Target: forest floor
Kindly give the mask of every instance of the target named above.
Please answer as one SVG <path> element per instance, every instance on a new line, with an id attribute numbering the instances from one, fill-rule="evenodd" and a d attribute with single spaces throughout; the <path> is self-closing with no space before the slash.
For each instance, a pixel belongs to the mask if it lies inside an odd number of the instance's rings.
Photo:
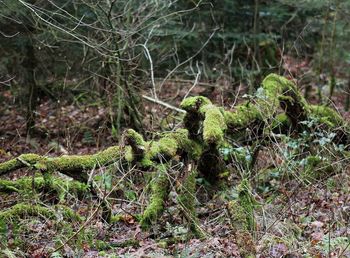
<path id="1" fill-rule="evenodd" d="M 126 213 L 122 221 L 111 225 L 96 217 L 82 228 L 82 223 L 76 222 L 57 226 L 58 221 L 52 221 L 46 218 L 23 218 L 14 229 L 10 227 L 6 246 L 0 246 L 4 256 L 15 257 L 46 257 L 48 251 L 65 242 L 62 252 L 65 257 L 114 257 L 160 257 L 240 257 L 240 248 L 231 226 L 225 203 L 226 197 L 235 194 L 228 189 L 221 191 L 212 191 L 203 186 L 197 192 L 198 202 L 197 209 L 201 228 L 210 236 L 203 240 L 193 239 L 186 241 L 181 239 L 185 237 L 187 229 L 183 224 L 170 195 L 166 210 L 161 218 L 158 227 L 144 233 L 130 214 L 137 210 L 144 200 L 139 196 L 144 186 L 136 180 L 126 191 L 113 197 L 116 200 L 112 210 L 116 214 Z M 252 234 L 258 257 L 350 257 L 350 230 L 348 226 L 350 218 L 350 167 L 342 167 L 343 172 L 321 181 L 310 184 L 301 181 L 296 177 L 285 177 L 271 178 L 267 185 L 259 185 L 259 179 L 253 183 L 254 191 L 260 206 L 256 213 L 257 228 Z M 84 154 L 91 153 L 119 143 L 111 136 L 108 121 L 108 109 L 97 103 L 91 104 L 59 102 L 48 99 L 42 100 L 37 113 L 37 135 L 29 140 L 25 136 L 25 118 L 23 110 L 19 109 L 10 91 L 1 91 L 1 97 L 3 104 L 0 108 L 0 161 L 4 161 L 24 153 L 36 153 L 45 155 L 58 156 L 65 154 Z M 166 108 L 144 100 L 144 107 L 146 115 L 144 119 L 145 127 L 149 132 L 173 128 L 179 121 L 174 112 Z M 227 82 L 225 86 L 209 92 L 208 87 L 199 85 L 192 91 L 191 95 L 205 94 L 217 104 L 231 109 L 237 99 Z M 187 93 L 192 83 L 173 82 L 166 85 L 160 97 L 164 101 L 176 106 Z M 71 196 L 67 201 L 79 215 L 89 218 L 98 205 L 98 201 L 91 197 L 79 198 Z M 42 194 L 31 196 L 23 196 L 16 194 L 0 194 L 0 210 L 4 210 L 17 202 L 26 202 L 30 203 L 43 202 Z M 278 155 L 272 155 L 269 149 L 261 151 L 258 160 L 258 166 L 262 169 L 272 163 L 278 165 Z M 332 100 L 335 108 L 347 119 L 350 115 L 344 111 L 344 95 L 339 89 Z M 24 169 L 2 178 L 15 180 L 32 173 Z M 237 182 L 236 175 L 229 177 L 229 182 L 233 187 Z M 179 239 L 174 243 L 166 241 L 173 238 Z M 315 93 L 310 101 L 317 102 Z M 240 96 L 244 94 L 246 88 L 242 87 Z M 45 202 L 50 202 L 50 197 L 45 196 Z M 136 241 L 130 245 L 125 244 L 130 240 Z M 74 240 L 68 238 L 75 234 Z"/>

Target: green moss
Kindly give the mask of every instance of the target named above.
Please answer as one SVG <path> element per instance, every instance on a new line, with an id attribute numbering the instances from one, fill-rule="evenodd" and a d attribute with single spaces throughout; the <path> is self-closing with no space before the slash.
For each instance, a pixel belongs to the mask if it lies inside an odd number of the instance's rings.
<path id="1" fill-rule="evenodd" d="M 118 146 L 114 146 L 107 149 L 92 155 L 64 155 L 60 157 L 50 158 L 42 158 L 35 164 L 35 168 L 40 170 L 55 171 L 74 170 L 78 170 L 80 171 L 86 169 L 91 169 L 97 166 L 102 166 L 107 165 L 112 163 L 120 158 L 120 149 Z"/>
<path id="2" fill-rule="evenodd" d="M 185 99 L 181 102 L 180 107 L 188 112 L 195 112 L 199 111 L 200 108 L 205 105 L 211 104 L 211 102 L 208 98 L 201 96 L 198 96 L 194 97 L 189 97 Z"/>
<path id="3" fill-rule="evenodd" d="M 36 189 L 41 189 L 44 185 L 44 180 L 42 177 L 33 179 L 30 177 L 25 177 L 19 179 L 15 181 L 5 180 L 0 180 L 0 191 L 5 192 L 23 192 L 30 191 L 32 190 L 33 182 Z"/>
<path id="4" fill-rule="evenodd" d="M 177 145 L 179 149 L 186 152 L 190 155 L 192 159 L 197 160 L 200 156 L 202 152 L 202 145 L 196 141 L 192 140 L 189 139 L 189 133 L 187 129 L 179 129 L 174 132 L 170 133 L 171 137 L 176 140 Z"/>
<path id="5" fill-rule="evenodd" d="M 122 214 L 118 214 L 116 215 L 112 215 L 110 220 L 109 222 L 111 223 L 115 223 L 124 221 L 124 222 L 129 220 L 130 215 Z M 136 215 L 132 215 L 132 218 L 136 220 L 137 221 L 141 221 L 142 217 L 142 215 L 138 214 L 134 214 Z"/>
<path id="6" fill-rule="evenodd" d="M 344 121 L 342 117 L 333 109 L 325 106 L 315 105 L 308 105 L 308 107 L 310 111 L 312 117 L 316 119 L 320 122 L 323 123 L 332 128 L 333 127 L 344 125 Z"/>
<path id="7" fill-rule="evenodd" d="M 252 235 L 249 231 L 251 230 L 251 226 L 249 225 L 249 221 L 247 218 L 247 212 L 246 207 L 242 206 L 241 201 L 237 200 L 232 201 L 228 202 L 227 207 L 228 213 L 230 218 L 231 226 L 233 229 L 237 245 L 240 253 L 242 257 L 255 257 L 256 249 Z"/>
<path id="8" fill-rule="evenodd" d="M 143 159 L 145 155 L 145 144 L 146 144 L 141 135 L 134 130 L 133 129 L 129 129 L 124 132 L 123 136 L 125 145 L 125 159 L 129 162 L 137 162 Z"/>
<path id="9" fill-rule="evenodd" d="M 55 206 L 56 214 L 58 213 L 59 214 L 64 218 L 71 221 L 76 221 L 81 222 L 85 220 L 85 217 L 83 217 L 78 214 L 72 209 L 71 208 L 64 205 L 57 205 Z"/>
<path id="10" fill-rule="evenodd" d="M 291 122 L 288 116 L 284 113 L 280 113 L 274 118 L 271 124 L 271 128 L 273 132 L 282 133 L 286 133 L 291 127 Z"/>
<path id="11" fill-rule="evenodd" d="M 295 84 L 291 81 L 281 76 L 274 74 L 270 74 L 262 81 L 262 87 L 258 89 L 256 96 L 251 100 L 237 106 L 233 112 L 225 111 L 224 115 L 226 123 L 229 129 L 236 129 L 245 128 L 257 121 L 262 121 L 267 122 L 275 116 L 280 106 L 285 109 L 286 115 L 290 118 L 295 118 L 304 117 L 307 112 L 306 108 L 307 104 L 305 100 L 298 91 Z"/>
<path id="12" fill-rule="evenodd" d="M 30 204 L 19 203 L 7 209 L 0 212 L 0 222 L 5 224 L 10 223 L 16 223 L 20 220 L 27 217 L 32 216 L 44 217 L 48 219 L 56 219 L 57 215 L 61 215 L 64 219 L 72 221 L 78 221 L 80 222 L 84 220 L 84 218 L 75 213 L 71 208 L 61 205 L 57 205 L 52 208 L 48 208 L 43 206 Z"/>
<path id="13" fill-rule="evenodd" d="M 215 105 L 206 105 L 203 109 L 204 114 L 205 112 L 205 118 L 203 122 L 203 137 L 204 141 L 208 144 L 214 144 L 218 145 L 223 142 L 224 136 L 224 131 L 226 130 L 226 126 L 224 117 L 222 113 L 219 108 L 214 106 Z"/>
<path id="14" fill-rule="evenodd" d="M 132 162 L 134 159 L 134 157 L 131 146 L 125 146 L 124 153 L 124 157 L 127 162 Z"/>
<path id="15" fill-rule="evenodd" d="M 0 192 L 19 192 L 20 190 L 16 184 L 15 183 L 15 182 L 7 180 L 0 180 Z"/>
<path id="16" fill-rule="evenodd" d="M 144 157 L 141 161 L 141 166 L 148 167 L 152 165 L 154 160 L 158 160 L 161 157 L 168 159 L 176 156 L 179 151 L 188 151 L 186 152 L 192 151 L 192 146 L 194 146 L 193 142 L 188 138 L 188 131 L 185 129 L 179 129 L 173 132 L 164 133 L 158 141 L 151 141 L 145 143 L 145 153 Z"/>
<path id="17" fill-rule="evenodd" d="M 171 133 L 172 137 L 176 140 L 180 148 L 186 149 L 191 143 L 191 141 L 189 139 L 189 133 L 187 129 L 177 129 L 175 132 Z"/>
<path id="18" fill-rule="evenodd" d="M 285 88 L 289 86 L 293 87 L 293 83 L 291 82 L 287 79 L 281 76 L 272 73 L 265 77 L 265 78 L 262 83 L 262 88 L 264 89 L 264 93 L 267 99 L 275 99 L 282 93 Z"/>
<path id="19" fill-rule="evenodd" d="M 188 148 L 188 152 L 190 156 L 190 158 L 194 160 L 198 160 L 202 154 L 203 152 L 203 147 L 200 143 L 193 141 L 192 140 L 190 147 Z"/>
<path id="20" fill-rule="evenodd" d="M 280 76 L 276 74 L 270 74 L 263 80 L 262 85 L 263 90 L 266 97 L 266 101 L 264 102 L 267 107 L 263 109 L 265 114 L 269 114 L 271 115 L 276 112 L 276 108 L 280 105 L 285 111 L 287 115 L 291 118 L 295 118 L 306 117 L 307 113 L 307 103 L 303 96 L 301 95 L 296 86 L 293 82 L 284 77 Z"/>
<path id="21" fill-rule="evenodd" d="M 51 187 L 58 193 L 59 199 L 61 202 L 65 199 L 67 194 L 75 195 L 79 197 L 89 193 L 89 186 L 86 184 L 77 181 L 71 180 L 66 180 L 55 178 L 53 178 L 51 183 Z"/>
<path id="22" fill-rule="evenodd" d="M 282 76 L 277 75 L 272 73 L 273 74 L 270 74 L 266 77 L 265 78 L 262 83 L 262 87 L 266 96 L 269 100 L 271 100 L 282 97 L 282 95 L 288 96 L 292 96 L 288 93 L 294 93 L 291 95 L 293 95 L 297 96 L 298 100 L 302 101 L 303 103 L 302 104 L 306 105 L 306 102 L 297 89 L 296 85 L 290 80 Z"/>
<path id="23" fill-rule="evenodd" d="M 118 146 L 112 146 L 102 151 L 97 153 L 90 156 L 93 162 L 90 162 L 88 161 L 89 155 L 84 159 L 86 163 L 90 165 L 90 168 L 94 166 L 95 164 L 100 165 L 106 165 L 111 164 L 120 159 L 121 148 Z"/>
<path id="24" fill-rule="evenodd" d="M 7 172 L 24 167 L 33 165 L 44 158 L 39 155 L 35 154 L 28 153 L 30 154 L 23 154 L 16 158 L 2 163 L 0 163 L 0 175 L 4 174 Z"/>
<path id="25" fill-rule="evenodd" d="M 178 201 L 181 206 L 183 210 L 183 212 L 189 223 L 190 230 L 192 231 L 197 238 L 204 238 L 205 236 L 204 232 L 203 231 L 200 227 L 195 208 L 196 196 L 195 194 L 196 190 L 196 179 L 197 173 L 195 170 L 191 170 L 187 176 L 184 180 L 182 185 L 181 185 L 179 190 Z"/>
<path id="26" fill-rule="evenodd" d="M 74 155 L 70 156 L 66 155 L 60 156 L 62 157 L 52 158 L 44 157 L 33 154 L 26 154 L 22 155 L 15 159 L 0 164 L 1 171 L 17 169 L 17 167 L 23 163 L 19 160 L 23 160 L 33 165 L 37 169 L 44 171 L 55 171 L 76 170 L 91 169 L 95 166 L 102 165 L 100 166 L 106 165 L 113 162 L 119 158 L 120 154 L 120 149 L 118 146 L 114 146 L 107 149 L 92 155 Z M 10 166 L 7 165 L 10 164 Z"/>
<path id="27" fill-rule="evenodd" d="M 47 157 L 43 157 L 33 166 L 37 169 L 43 172 L 49 171 L 47 172 L 57 171 L 65 174 L 75 179 L 80 180 L 85 182 L 87 179 L 87 174 L 82 172 L 85 170 L 89 170 L 98 167 L 105 166 L 111 164 L 121 158 L 121 150 L 119 146 L 113 146 L 102 151 L 92 155 L 64 155 L 60 157 L 51 158 Z"/>
<path id="28" fill-rule="evenodd" d="M 225 111 L 224 114 L 225 121 L 228 127 L 231 128 L 242 128 L 246 127 L 253 122 L 253 121 L 262 119 L 262 117 L 261 113 L 257 107 L 257 106 L 252 104 L 252 103 L 247 102 L 245 103 L 237 106 L 233 112 L 229 111 Z"/>
<path id="29" fill-rule="evenodd" d="M 151 194 L 150 201 L 147 207 L 142 216 L 140 223 L 142 228 L 145 229 L 149 228 L 151 224 L 156 222 L 158 218 L 161 214 L 163 212 L 165 199 L 166 199 L 168 194 L 169 188 L 169 181 L 167 175 L 166 166 L 162 165 L 157 166 L 158 171 L 158 175 L 150 182 Z"/>
<path id="30" fill-rule="evenodd" d="M 141 135 L 134 130 L 132 129 L 127 129 L 124 134 L 124 135 L 128 140 L 134 142 L 132 143 L 140 146 L 143 146 L 145 143 L 143 139 L 142 135 Z"/>
<path id="31" fill-rule="evenodd" d="M 11 222 L 11 221 L 20 219 L 26 216 L 43 216 L 47 218 L 51 219 L 55 218 L 55 211 L 52 209 L 47 208 L 39 205 L 33 205 L 20 203 L 15 205 L 10 208 L 0 212 L 0 220 L 6 221 L 7 222 Z"/>
<path id="32" fill-rule="evenodd" d="M 154 161 L 153 163 L 149 158 L 144 158 L 140 161 L 141 167 L 146 168 L 152 167 L 154 165 Z"/>
<path id="33" fill-rule="evenodd" d="M 165 138 L 161 138 L 158 142 L 158 153 L 167 157 L 173 157 L 176 155 L 178 148 L 178 144 L 176 140 L 172 137 L 163 137 Z"/>
<path id="34" fill-rule="evenodd" d="M 147 158 L 152 159 L 156 158 L 159 152 L 159 146 L 157 141 L 152 140 L 152 141 L 147 142 L 145 146 L 146 146 L 146 152 L 145 157 L 149 157 Z"/>
<path id="35" fill-rule="evenodd" d="M 124 216 L 123 214 L 119 214 L 117 215 L 112 215 L 109 222 L 110 223 L 112 224 L 115 223 L 122 221 L 123 221 L 124 217 Z"/>
<path id="36" fill-rule="evenodd" d="M 83 181 L 87 181 L 87 174 L 82 171 L 89 170 L 101 166 L 105 166 L 111 164 L 120 159 L 121 155 L 121 148 L 118 146 L 113 146 L 102 151 L 92 155 L 65 155 L 58 157 L 53 158 L 41 156 L 34 154 L 25 154 L 21 155 L 17 158 L 0 164 L 0 175 L 19 168 L 31 166 L 31 167 L 39 170 L 42 172 L 50 172 L 57 171 L 67 175 L 75 179 Z"/>

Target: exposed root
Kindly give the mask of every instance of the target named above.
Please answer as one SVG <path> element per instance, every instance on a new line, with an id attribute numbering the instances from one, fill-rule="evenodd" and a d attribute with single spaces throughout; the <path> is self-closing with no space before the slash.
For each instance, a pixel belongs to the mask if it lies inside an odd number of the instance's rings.
<path id="1" fill-rule="evenodd" d="M 173 158 L 178 155 L 185 153 L 189 153 L 194 159 L 198 158 L 201 152 L 201 148 L 196 142 L 189 139 L 188 130 L 184 129 L 179 129 L 173 132 L 164 133 L 159 140 L 144 142 L 141 136 L 132 130 L 127 130 L 125 143 L 130 143 L 126 151 L 126 160 L 130 162 L 138 163 L 142 168 L 148 168 L 154 165 L 161 160 L 169 160 Z"/>

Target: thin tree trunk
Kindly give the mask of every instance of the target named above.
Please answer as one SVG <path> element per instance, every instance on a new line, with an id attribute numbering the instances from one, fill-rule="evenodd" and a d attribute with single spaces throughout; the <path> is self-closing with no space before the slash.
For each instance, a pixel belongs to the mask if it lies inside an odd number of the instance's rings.
<path id="1" fill-rule="evenodd" d="M 345 111 L 349 111 L 350 105 L 350 76 L 349 74 L 348 81 L 348 82 L 346 94 L 346 98 L 345 107 L 344 106 Z"/>
<path id="2" fill-rule="evenodd" d="M 35 52 L 31 38 L 26 42 L 25 51 L 26 49 L 26 54 L 22 64 L 25 70 L 24 79 L 25 77 L 24 83 L 28 85 L 29 88 L 27 96 L 27 114 L 26 116 L 27 120 L 26 125 L 26 129 L 27 137 L 32 136 L 35 124 L 36 110 L 37 105 L 38 101 L 38 90 L 37 85 L 35 79 L 35 69 L 37 65 L 37 61 L 35 57 Z"/>

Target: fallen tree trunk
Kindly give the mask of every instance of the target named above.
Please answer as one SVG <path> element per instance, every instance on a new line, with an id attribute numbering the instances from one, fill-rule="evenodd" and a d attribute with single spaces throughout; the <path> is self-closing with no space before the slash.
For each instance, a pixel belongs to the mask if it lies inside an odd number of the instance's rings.
<path id="1" fill-rule="evenodd" d="M 144 171 L 156 171 L 155 175 L 150 184 L 150 200 L 139 219 L 142 227 L 146 229 L 160 217 L 164 208 L 169 192 L 169 187 L 174 183 L 168 175 L 168 165 L 173 161 L 183 164 L 182 174 L 177 191 L 179 195 L 178 202 L 188 223 L 191 230 L 198 238 L 205 235 L 198 224 L 195 211 L 195 196 L 196 184 L 195 180 L 198 174 L 203 176 L 214 185 L 220 178 L 220 176 L 226 169 L 226 164 L 220 151 L 221 146 L 230 146 L 232 141 L 252 144 L 258 139 L 268 136 L 274 131 L 281 133 L 293 132 L 297 134 L 310 129 L 304 123 L 311 119 L 319 126 L 332 130 L 336 133 L 335 142 L 349 145 L 349 132 L 347 123 L 333 110 L 328 107 L 309 105 L 298 91 L 294 83 L 275 74 L 271 74 L 263 81 L 262 86 L 250 100 L 237 106 L 234 111 L 227 111 L 212 104 L 210 100 L 202 96 L 186 98 L 181 104 L 181 108 L 186 111 L 183 121 L 184 128 L 171 132 L 164 133 L 155 141 L 147 141 L 136 131 L 129 129 L 124 132 L 120 146 L 114 146 L 92 155 L 78 155 L 55 157 L 50 157 L 33 154 L 23 154 L 16 158 L 0 164 L 0 176 L 17 169 L 26 168 L 42 172 L 45 180 L 49 180 L 53 172 L 59 172 L 87 184 L 91 171 L 97 168 L 107 166 L 119 161 L 132 164 Z M 250 216 L 248 223 L 253 224 L 253 220 Z M 11 189 L 17 189 L 19 185 L 15 185 Z M 112 222 L 114 216 L 108 216 Z"/>

